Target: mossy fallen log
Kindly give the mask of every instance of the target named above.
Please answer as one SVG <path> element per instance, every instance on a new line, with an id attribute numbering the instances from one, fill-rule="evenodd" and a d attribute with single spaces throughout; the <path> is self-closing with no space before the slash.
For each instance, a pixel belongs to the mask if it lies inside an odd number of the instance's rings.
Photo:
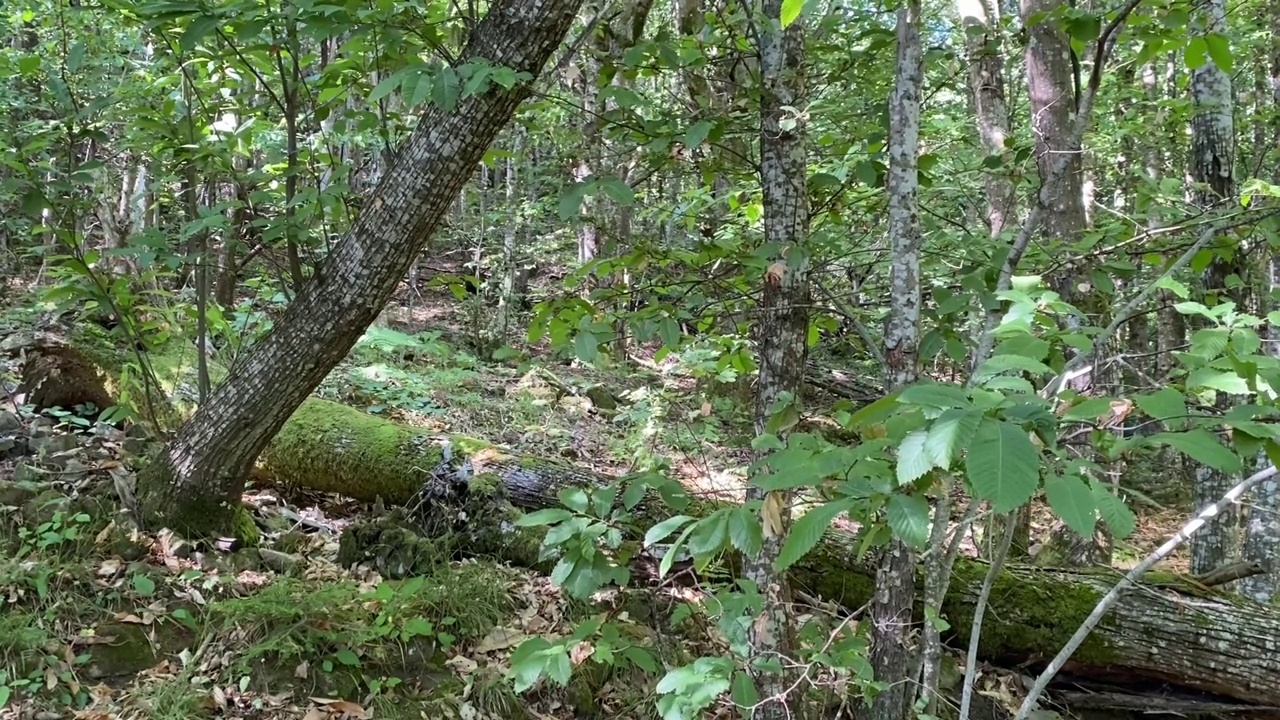
<path id="1" fill-rule="evenodd" d="M 430 492 L 425 501 L 447 508 L 481 500 L 491 508 L 495 498 L 515 512 L 558 506 L 557 492 L 565 487 L 599 485 L 613 479 L 557 461 L 511 454 L 472 438 L 444 437 L 396 424 L 335 403 L 312 398 L 302 406 L 263 455 L 261 464 L 270 477 L 284 484 L 398 504 L 425 500 L 418 493 L 424 487 L 450 487 Z M 1280 611 L 1217 593 L 1175 576 L 1152 576 L 1115 606 L 1076 655 L 1068 670 L 1077 675 L 1165 683 L 1263 705 L 1280 705 Z M 1112 570 L 1067 570 L 1014 566 L 1004 569 L 994 587 L 979 648 L 987 661 L 1038 666 L 1051 659 L 1119 576 Z M 813 594 L 850 607 L 858 607 L 871 596 L 875 570 L 855 557 L 853 536 L 833 529 L 814 551 L 791 571 L 795 583 Z M 941 611 L 952 627 L 952 640 L 965 644 L 986 564 L 961 558 L 957 563 L 952 589 Z M 453 511 L 454 527 L 505 525 L 509 537 L 511 524 L 496 522 L 491 514 Z M 528 565 L 535 557 L 527 536 L 507 544 L 509 561 Z M 685 513 L 698 514 L 716 506 L 705 502 Z"/>

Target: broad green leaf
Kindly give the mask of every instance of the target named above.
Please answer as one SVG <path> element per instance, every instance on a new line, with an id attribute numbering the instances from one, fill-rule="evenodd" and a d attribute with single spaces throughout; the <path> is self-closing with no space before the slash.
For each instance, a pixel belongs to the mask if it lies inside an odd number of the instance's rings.
<path id="1" fill-rule="evenodd" d="M 516 520 L 515 524 L 520 527 L 531 527 L 556 523 L 567 519 L 574 516 L 571 512 L 562 508 L 547 508 L 530 513 L 522 516 Z"/>
<path id="2" fill-rule="evenodd" d="M 590 499 L 584 489 L 576 487 L 562 489 L 557 495 L 559 501 L 563 505 L 578 513 L 584 513 L 588 512 Z"/>
<path id="3" fill-rule="evenodd" d="M 805 0 L 783 0 L 781 8 L 780 17 L 781 26 L 784 30 L 797 19 L 803 10 Z"/>
<path id="4" fill-rule="evenodd" d="M 1094 485 L 1093 492 L 1100 516 L 1107 525 L 1116 540 L 1122 540 L 1128 537 L 1136 527 L 1136 517 L 1123 501 L 1107 488 L 1101 485 Z"/>
<path id="5" fill-rule="evenodd" d="M 542 675 L 546 665 L 546 654 L 552 647 L 548 641 L 541 637 L 532 637 L 521 643 L 514 651 L 510 659 L 510 665 L 509 676 L 513 679 L 514 689 L 517 693 L 523 692 L 533 686 Z"/>
<path id="6" fill-rule="evenodd" d="M 146 575 L 140 574 L 135 574 L 132 578 L 132 584 L 134 589 L 137 594 L 143 597 L 148 597 L 154 594 L 156 589 L 156 584 L 154 580 Z"/>
<path id="7" fill-rule="evenodd" d="M 1044 339 L 1029 335 L 1018 335 L 1003 341 L 995 348 L 993 355 L 1015 355 L 1037 361 L 1041 361 L 1048 355 L 1050 348 L 1050 343 Z"/>
<path id="8" fill-rule="evenodd" d="M 352 667 L 357 666 L 360 664 L 359 656 L 353 651 L 349 649 L 342 649 L 336 653 L 336 658 L 341 664 Z"/>
<path id="9" fill-rule="evenodd" d="M 807 554 L 820 540 L 836 516 L 852 507 L 854 500 L 844 498 L 824 504 L 807 512 L 794 523 L 785 540 L 774 566 L 779 571 L 784 571 Z"/>
<path id="10" fill-rule="evenodd" d="M 1166 387 L 1152 394 L 1134 395 L 1133 399 L 1138 408 L 1152 418 L 1164 422 L 1166 426 L 1172 429 L 1178 429 L 1186 424 L 1188 412 L 1185 398 L 1182 393 L 1172 388 Z"/>
<path id="11" fill-rule="evenodd" d="M 585 363 L 592 363 L 598 356 L 598 339 L 592 332 L 583 330 L 579 332 L 575 338 L 574 349 L 576 357 Z"/>
<path id="12" fill-rule="evenodd" d="M 922 430 L 910 432 L 903 440 L 897 450 L 896 474 L 899 485 L 905 485 L 918 479 L 930 471 L 933 467 L 933 463 L 925 448 L 929 432 Z"/>
<path id="13" fill-rule="evenodd" d="M 1095 420 L 1102 415 L 1110 413 L 1112 398 L 1091 398 L 1068 409 L 1062 416 L 1064 420 Z"/>
<path id="14" fill-rule="evenodd" d="M 731 692 L 731 697 L 735 705 L 740 708 L 751 708 L 756 706 L 760 699 L 758 691 L 750 674 L 742 670 L 734 671 Z"/>
<path id="15" fill-rule="evenodd" d="M 1188 43 L 1184 53 L 1184 61 L 1187 68 L 1191 70 L 1195 70 L 1203 66 L 1207 59 L 1207 44 L 1203 36 L 1192 37 Z"/>
<path id="16" fill-rule="evenodd" d="M 908 404 L 944 409 L 969 407 L 971 402 L 966 391 L 961 387 L 955 385 L 932 382 L 922 382 L 905 387 L 898 396 L 898 402 Z"/>
<path id="17" fill-rule="evenodd" d="M 744 506 L 738 506 L 732 512 L 729 518 L 729 538 L 734 547 L 748 557 L 752 557 L 760 552 L 762 545 L 762 529 L 757 514 Z"/>
<path id="18" fill-rule="evenodd" d="M 691 126 L 682 139 L 682 143 L 687 149 L 691 150 L 701 145 L 707 138 L 710 132 L 716 126 L 713 122 L 706 120 L 701 120 Z"/>
<path id="19" fill-rule="evenodd" d="M 976 431 L 966 458 L 966 473 L 976 495 L 991 502 L 993 510 L 998 513 L 1008 512 L 1024 504 L 1034 495 L 1039 483 L 1039 455 L 1025 431 L 1009 423 L 986 419 Z"/>
<path id="20" fill-rule="evenodd" d="M 1204 36 L 1207 53 L 1217 67 L 1225 73 L 1230 74 L 1233 68 L 1233 57 L 1228 38 L 1221 34 L 1215 33 L 1210 33 Z"/>
<path id="21" fill-rule="evenodd" d="M 1152 437 L 1152 441 L 1165 443 L 1197 461 L 1212 468 L 1229 473 L 1239 473 L 1242 468 L 1241 459 L 1219 441 L 1215 435 L 1203 429 L 1194 429 L 1183 432 L 1162 432 Z"/>
<path id="22" fill-rule="evenodd" d="M 1194 370 L 1187 377 L 1186 384 L 1187 390 L 1210 389 L 1230 394 L 1251 394 L 1247 380 L 1234 371 L 1226 371 L 1207 367 Z"/>
<path id="23" fill-rule="evenodd" d="M 1018 355 L 1007 354 L 990 357 L 979 369 L 977 375 L 984 379 L 1003 373 L 1012 371 L 1033 373 L 1039 375 L 1052 372 L 1048 366 L 1038 361 Z"/>
<path id="24" fill-rule="evenodd" d="M 934 422 L 928 431 L 928 436 L 925 446 L 925 452 L 934 466 L 947 470 L 958 453 L 970 440 L 981 422 L 983 415 L 980 411 L 953 409 L 947 411 Z"/>
<path id="25" fill-rule="evenodd" d="M 1051 475 L 1045 479 L 1046 498 L 1051 508 L 1070 528 L 1083 537 L 1092 539 L 1096 523 L 1097 503 L 1092 490 L 1084 481 L 1077 477 Z"/>
<path id="26" fill-rule="evenodd" d="M 886 510 L 887 521 L 895 536 L 918 549 L 923 549 L 928 543 L 930 528 L 929 504 L 921 497 L 912 495 L 893 494 L 889 499 Z"/>
<path id="27" fill-rule="evenodd" d="M 719 550 L 729 538 L 729 523 L 730 509 L 722 508 L 711 515 L 699 521 L 689 539 L 687 547 L 688 552 L 695 556 L 702 556 Z"/>
<path id="28" fill-rule="evenodd" d="M 646 547 L 651 546 L 669 536 L 679 528 L 695 518 L 685 515 L 678 515 L 667 519 L 653 526 L 646 532 L 643 543 Z"/>

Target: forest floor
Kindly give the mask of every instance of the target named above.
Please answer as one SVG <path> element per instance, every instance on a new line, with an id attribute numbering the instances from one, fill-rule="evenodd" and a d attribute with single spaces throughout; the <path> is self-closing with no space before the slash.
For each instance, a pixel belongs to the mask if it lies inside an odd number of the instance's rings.
<path id="1" fill-rule="evenodd" d="M 581 666 L 566 689 L 541 686 L 517 696 L 507 678 L 513 649 L 528 636 L 568 636 L 578 622 L 600 612 L 628 624 L 664 664 L 728 650 L 713 622 L 686 621 L 675 633 L 666 614 L 630 608 L 634 598 L 606 593 L 586 603 L 569 600 L 542 575 L 480 561 L 446 562 L 420 581 L 390 583 L 368 569 L 343 570 L 334 564 L 341 530 L 371 510 L 348 499 L 251 486 L 245 497 L 264 535 L 261 549 L 229 553 L 176 538 L 133 532 L 117 513 L 116 493 L 151 446 L 117 429 L 82 427 L 70 417 L 37 416 L 0 403 L 0 551 L 0 603 L 0 718 L 71 718 L 390 718 L 657 718 L 652 689 L 662 667 L 618 669 L 588 661 L 588 649 L 573 658 Z M 607 474 L 625 473 L 642 457 L 667 457 L 673 474 L 693 492 L 734 500 L 743 491 L 749 424 L 726 403 L 709 411 L 689 368 L 698 358 L 673 356 L 649 371 L 598 370 L 554 359 L 546 348 L 513 341 L 513 352 L 501 363 L 479 358 L 470 349 L 474 314 L 444 289 L 406 289 L 318 393 L 405 424 L 482 438 L 525 454 L 565 459 Z M 1186 508 L 1137 507 L 1140 530 L 1117 550 L 1116 565 L 1127 565 L 1161 542 L 1185 519 Z M 639 590 L 643 605 L 669 605 L 698 597 L 697 589 Z M 1006 679 L 993 672 L 985 692 L 999 705 L 1016 704 Z M 622 402 L 616 411 L 602 412 L 587 391 L 598 386 Z M 1046 508 L 1036 507 L 1032 528 L 1041 533 L 1053 523 Z M 723 705 L 704 717 L 729 717 Z"/>

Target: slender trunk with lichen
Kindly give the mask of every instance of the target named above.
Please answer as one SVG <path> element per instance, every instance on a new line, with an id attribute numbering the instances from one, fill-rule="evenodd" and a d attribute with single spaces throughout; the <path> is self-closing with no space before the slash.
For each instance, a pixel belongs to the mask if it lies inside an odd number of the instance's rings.
<path id="1" fill-rule="evenodd" d="M 907 0 L 897 11 L 897 70 L 889 107 L 890 114 L 888 192 L 889 238 L 892 249 L 890 271 L 890 308 L 884 331 L 886 386 L 891 392 L 917 381 L 921 310 L 920 255 L 921 241 L 918 202 L 918 155 L 923 72 L 919 0 Z M 895 537 L 883 551 L 876 577 L 876 588 L 870 610 L 870 660 L 875 680 L 888 685 L 860 715 L 867 720 L 907 720 L 917 694 L 912 670 L 917 666 L 913 650 L 912 611 L 916 601 L 916 553 L 910 543 Z M 941 548 L 935 548 L 935 563 L 942 556 Z M 938 517 L 935 522 L 946 522 L 948 518 Z M 933 638 L 936 651 L 939 639 Z"/>
<path id="2" fill-rule="evenodd" d="M 760 62 L 761 99 L 760 170 L 763 193 L 765 241 L 781 251 L 764 274 L 760 319 L 757 329 L 759 344 L 759 369 L 755 413 L 756 433 L 764 434 L 778 402 L 799 403 L 804 384 L 809 316 L 809 283 L 806 250 L 809 221 L 805 119 L 794 110 L 805 105 L 803 18 L 783 29 L 781 22 L 782 0 L 764 0 L 757 39 Z M 774 567 L 789 525 L 793 492 L 767 491 L 750 484 L 745 495 L 748 502 L 760 502 L 764 541 L 760 552 L 743 560 L 743 574 L 763 595 L 763 606 L 750 631 L 751 661 L 766 660 L 788 666 L 792 629 L 787 578 Z M 788 675 L 752 664 L 761 701 L 750 716 L 758 720 L 786 719 L 801 698 L 788 696 Z"/>

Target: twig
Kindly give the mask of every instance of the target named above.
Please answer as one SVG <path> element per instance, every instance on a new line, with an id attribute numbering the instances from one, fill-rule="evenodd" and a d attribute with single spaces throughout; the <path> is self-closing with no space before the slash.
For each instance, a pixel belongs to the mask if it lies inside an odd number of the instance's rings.
<path id="1" fill-rule="evenodd" d="M 1014 720 L 1028 720 L 1044 690 L 1120 597 L 1124 590 L 1135 584 L 1140 577 L 1201 529 L 1208 521 L 1218 515 L 1229 506 L 1238 502 L 1241 497 L 1255 486 L 1277 474 L 1277 466 L 1271 465 L 1240 482 L 1215 503 L 1203 509 L 1168 540 L 1125 574 L 1123 578 L 1100 600 L 1087 618 L 1040 675 L 1019 708 Z"/>
<path id="2" fill-rule="evenodd" d="M 975 605 L 970 634 L 959 716 L 963 720 L 967 720 L 969 716 L 977 673 L 976 669 L 979 644 L 984 616 L 995 581 L 1001 571 L 1019 524 L 1016 514 L 1009 514 L 1006 518 L 1007 525 L 999 547 L 993 555 L 991 563 L 985 576 Z"/>

